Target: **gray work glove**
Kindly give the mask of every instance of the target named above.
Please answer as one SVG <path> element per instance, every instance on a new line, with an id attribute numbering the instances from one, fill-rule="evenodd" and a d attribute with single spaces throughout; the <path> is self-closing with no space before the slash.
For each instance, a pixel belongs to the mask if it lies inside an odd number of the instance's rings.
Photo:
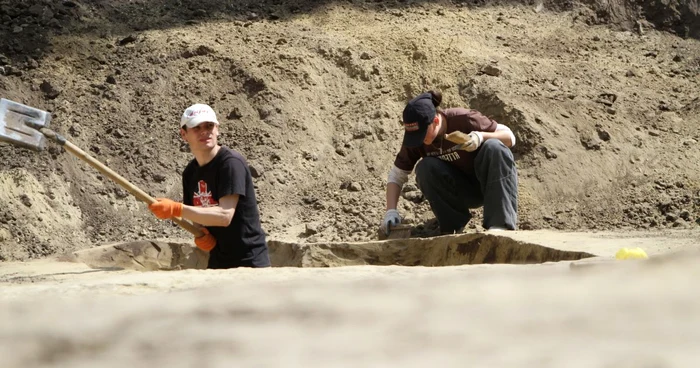
<path id="1" fill-rule="evenodd" d="M 388 236 L 391 230 L 391 227 L 401 224 L 401 218 L 398 211 L 395 209 L 389 209 L 386 213 L 380 227 L 381 230 Z"/>

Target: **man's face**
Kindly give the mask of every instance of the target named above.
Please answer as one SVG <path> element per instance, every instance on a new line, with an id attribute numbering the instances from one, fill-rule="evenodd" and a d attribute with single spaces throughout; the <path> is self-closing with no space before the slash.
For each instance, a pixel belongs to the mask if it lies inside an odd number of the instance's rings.
<path id="1" fill-rule="evenodd" d="M 191 151 L 198 151 L 212 149 L 217 146 L 218 125 L 210 122 L 204 122 L 193 128 L 181 129 L 181 137 L 189 144 Z"/>

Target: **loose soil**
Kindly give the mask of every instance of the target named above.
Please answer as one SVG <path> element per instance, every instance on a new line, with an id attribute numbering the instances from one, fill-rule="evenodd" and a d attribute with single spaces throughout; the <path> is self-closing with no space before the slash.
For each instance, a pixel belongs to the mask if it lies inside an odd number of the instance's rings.
<path id="1" fill-rule="evenodd" d="M 221 142 L 245 154 L 253 168 L 264 228 L 271 240 L 301 243 L 366 241 L 374 239 L 383 214 L 385 180 L 401 141 L 400 113 L 407 99 L 430 88 L 443 91 L 445 105 L 475 108 L 514 129 L 518 144 L 514 147 L 520 178 L 520 229 L 597 230 L 697 229 L 700 222 L 700 83 L 700 24 L 696 2 L 618 1 L 599 2 L 439 1 L 170 1 L 4 0 L 0 2 L 0 92 L 3 97 L 52 112 L 52 127 L 153 196 L 181 197 L 180 174 L 191 156 L 177 133 L 179 118 L 186 106 L 199 101 L 213 106 L 221 118 Z M 55 145 L 41 154 L 0 142 L 0 260 L 28 260 L 105 243 L 186 236 L 171 223 L 156 220 L 143 205 L 118 186 Z M 437 226 L 426 202 L 412 181 L 405 187 L 399 209 L 418 237 L 434 235 Z M 481 212 L 476 210 L 468 231 L 480 231 Z"/>

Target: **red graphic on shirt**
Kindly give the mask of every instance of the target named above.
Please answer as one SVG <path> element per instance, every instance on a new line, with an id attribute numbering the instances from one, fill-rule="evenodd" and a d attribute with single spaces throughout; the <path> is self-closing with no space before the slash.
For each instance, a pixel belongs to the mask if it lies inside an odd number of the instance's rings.
<path id="1" fill-rule="evenodd" d="M 217 206 L 218 202 L 214 200 L 212 195 L 210 191 L 208 191 L 208 186 L 206 182 L 202 180 L 198 181 L 199 191 L 194 193 L 193 202 L 194 206 L 209 207 Z"/>

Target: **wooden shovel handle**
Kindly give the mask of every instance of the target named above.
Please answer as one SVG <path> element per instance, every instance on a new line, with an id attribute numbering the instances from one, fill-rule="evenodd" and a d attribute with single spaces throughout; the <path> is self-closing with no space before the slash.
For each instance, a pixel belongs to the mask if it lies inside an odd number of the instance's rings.
<path id="1" fill-rule="evenodd" d="M 65 140 L 65 143 L 61 142 L 65 149 L 102 173 L 123 187 L 141 201 L 147 204 L 151 204 L 157 201 L 156 200 L 121 176 L 73 144 Z M 192 234 L 196 237 L 200 237 L 204 235 L 202 231 L 191 223 L 183 219 L 177 218 L 171 218 L 174 222 Z"/>

